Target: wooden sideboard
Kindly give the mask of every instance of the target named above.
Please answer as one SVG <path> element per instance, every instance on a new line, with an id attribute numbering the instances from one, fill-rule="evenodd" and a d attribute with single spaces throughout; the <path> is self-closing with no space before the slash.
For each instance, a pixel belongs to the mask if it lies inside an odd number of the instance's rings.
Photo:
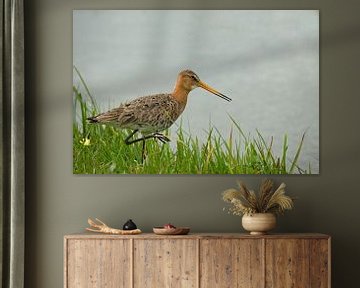
<path id="1" fill-rule="evenodd" d="M 233 288 L 237 287 L 252 288 L 296 288 L 323 288 L 331 286 L 330 237 L 322 234 L 273 234 L 262 236 L 252 236 L 245 234 L 209 234 L 204 233 L 181 236 L 160 236 L 153 234 L 142 234 L 134 236 L 120 236 L 93 234 L 82 234 L 66 235 L 64 239 L 64 288 L 88 288 L 92 287 L 105 288 L 168 288 L 172 287 L 193 288 Z"/>

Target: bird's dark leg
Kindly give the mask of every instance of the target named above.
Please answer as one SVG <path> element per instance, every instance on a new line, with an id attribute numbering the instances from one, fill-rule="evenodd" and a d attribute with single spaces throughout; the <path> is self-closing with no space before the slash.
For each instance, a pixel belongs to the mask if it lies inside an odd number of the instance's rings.
<path id="1" fill-rule="evenodd" d="M 169 138 L 164 135 L 160 133 L 154 133 L 153 135 L 155 139 L 157 139 L 163 143 L 170 142 L 171 140 Z"/>
<path id="2" fill-rule="evenodd" d="M 144 138 L 142 146 L 142 163 L 143 163 L 146 157 L 145 152 L 146 142 Z"/>
<path id="3" fill-rule="evenodd" d="M 153 138 L 156 139 L 160 140 L 163 143 L 169 142 L 170 140 L 169 138 L 160 133 L 156 133 L 149 135 L 147 135 L 137 139 L 129 141 L 129 139 L 139 130 L 134 130 L 134 132 L 125 139 L 125 143 L 128 145 L 141 141 Z"/>
<path id="4" fill-rule="evenodd" d="M 134 135 L 135 134 L 140 130 L 135 129 L 137 130 L 132 131 L 132 132 L 124 141 L 126 145 L 129 145 L 134 143 L 138 141 L 134 140 L 130 141 L 130 140 Z"/>
<path id="5" fill-rule="evenodd" d="M 149 135 L 143 136 L 143 137 L 132 140 L 130 140 L 134 135 L 134 134 L 138 132 L 138 130 L 135 130 L 124 140 L 126 145 L 128 145 L 133 144 L 137 142 L 142 141 L 142 163 L 143 163 L 146 157 L 145 151 L 146 146 L 146 142 L 145 140 L 153 138 L 158 140 L 162 142 L 163 143 L 169 142 L 170 140 L 169 138 L 164 135 L 160 133 L 156 133 Z"/>

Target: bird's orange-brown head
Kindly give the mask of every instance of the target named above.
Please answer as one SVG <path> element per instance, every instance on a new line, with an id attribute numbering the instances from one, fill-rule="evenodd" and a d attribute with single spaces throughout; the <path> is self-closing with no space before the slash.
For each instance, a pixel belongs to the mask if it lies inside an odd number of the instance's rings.
<path id="1" fill-rule="evenodd" d="M 231 101 L 231 98 L 228 97 L 219 92 L 207 84 L 200 80 L 200 79 L 197 75 L 197 74 L 190 70 L 185 70 L 180 72 L 178 76 L 173 94 L 175 98 L 178 98 L 178 100 L 182 100 L 186 101 L 187 96 L 190 91 L 198 87 L 200 87 L 218 96 L 223 99 L 228 100 L 226 101 Z"/>

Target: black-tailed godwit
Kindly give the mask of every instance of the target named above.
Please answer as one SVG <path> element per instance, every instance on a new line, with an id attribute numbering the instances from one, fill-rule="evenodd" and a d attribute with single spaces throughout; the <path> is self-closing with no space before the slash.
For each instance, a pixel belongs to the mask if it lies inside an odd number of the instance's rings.
<path id="1" fill-rule="evenodd" d="M 185 109 L 189 92 L 198 87 L 200 87 L 228 101 L 232 100 L 205 83 L 191 70 L 184 70 L 178 74 L 177 80 L 173 92 L 140 97 L 129 102 L 121 104 L 120 106 L 109 111 L 89 118 L 90 123 L 97 123 L 114 125 L 122 129 L 128 129 L 132 130 L 129 136 L 124 140 L 127 145 L 143 141 L 143 159 L 145 148 L 145 140 L 153 138 L 165 143 L 171 140 L 160 132 L 167 129 L 175 122 Z M 140 138 L 132 139 L 138 131 L 143 135 Z"/>

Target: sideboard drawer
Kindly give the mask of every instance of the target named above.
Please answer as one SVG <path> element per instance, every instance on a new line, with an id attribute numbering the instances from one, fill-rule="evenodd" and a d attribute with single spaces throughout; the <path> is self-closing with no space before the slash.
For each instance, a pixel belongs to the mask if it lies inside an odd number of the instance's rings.
<path id="1" fill-rule="evenodd" d="M 329 244 L 327 239 L 266 239 L 266 253 L 265 257 L 266 261 L 266 287 L 285 287 L 302 288 L 306 287 L 323 288 L 328 287 L 329 269 L 329 265 L 328 261 L 329 255 Z"/>
<path id="2" fill-rule="evenodd" d="M 198 274 L 197 267 L 197 240 L 191 239 L 154 239 L 134 240 L 134 272 L 134 287 L 137 288 L 174 287 L 178 287 L 197 288 L 197 278 Z"/>
<path id="3" fill-rule="evenodd" d="M 103 287 L 110 288 L 129 288 L 132 284 L 132 276 L 131 265 L 132 265 L 130 240 L 126 240 L 120 239 L 116 240 L 104 239 L 75 239 L 67 242 L 66 256 L 67 260 L 67 277 L 65 280 L 65 287 L 78 288 Z"/>
<path id="4" fill-rule="evenodd" d="M 238 287 L 257 288 L 262 287 L 263 279 L 263 271 L 264 267 L 263 258 L 263 244 L 261 239 L 201 239 L 200 254 L 200 287 L 224 288 L 227 287 Z"/>

